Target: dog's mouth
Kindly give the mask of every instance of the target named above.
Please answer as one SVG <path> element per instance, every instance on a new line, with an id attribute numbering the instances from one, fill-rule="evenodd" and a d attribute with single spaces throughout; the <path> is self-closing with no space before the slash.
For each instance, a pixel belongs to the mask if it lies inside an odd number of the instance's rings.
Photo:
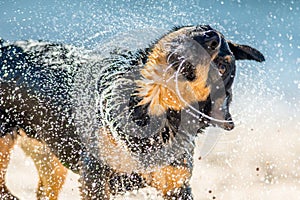
<path id="1" fill-rule="evenodd" d="M 217 121 L 211 120 L 211 122 L 210 123 L 215 126 L 217 126 L 229 131 L 233 129 L 234 127 L 234 123 L 232 120 L 231 114 L 230 114 L 229 110 L 230 96 L 226 96 L 224 100 L 222 105 L 221 105 L 219 109 L 213 110 L 211 111 L 209 115 L 214 118 L 223 120 L 223 122 L 221 121 Z"/>
<path id="2" fill-rule="evenodd" d="M 216 126 L 228 131 L 232 130 L 235 126 L 230 113 L 229 111 L 229 107 L 231 96 L 227 95 L 224 100 L 220 99 L 217 100 L 210 104 L 209 105 L 209 106 L 205 108 L 204 112 L 206 112 L 209 117 L 201 116 L 200 119 L 200 129 L 202 129 L 209 126 L 209 125 Z"/>

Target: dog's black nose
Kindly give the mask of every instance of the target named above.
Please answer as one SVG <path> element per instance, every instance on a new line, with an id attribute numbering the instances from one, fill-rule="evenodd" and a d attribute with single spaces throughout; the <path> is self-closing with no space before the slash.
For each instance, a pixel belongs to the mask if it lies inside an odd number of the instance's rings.
<path id="1" fill-rule="evenodd" d="M 204 41 L 208 48 L 212 49 L 213 50 L 217 49 L 220 45 L 220 40 L 221 42 L 219 34 L 215 31 L 213 30 L 209 30 L 204 33 Z"/>
<path id="2" fill-rule="evenodd" d="M 233 122 L 231 121 L 229 122 L 227 122 L 223 123 L 222 128 L 223 128 L 228 131 L 232 130 L 235 126 Z"/>
<path id="3" fill-rule="evenodd" d="M 199 43 L 199 44 L 205 48 L 210 55 L 215 54 L 218 49 L 221 45 L 221 37 L 217 31 L 213 30 L 207 30 L 209 31 L 204 31 L 194 34 L 193 39 Z"/>

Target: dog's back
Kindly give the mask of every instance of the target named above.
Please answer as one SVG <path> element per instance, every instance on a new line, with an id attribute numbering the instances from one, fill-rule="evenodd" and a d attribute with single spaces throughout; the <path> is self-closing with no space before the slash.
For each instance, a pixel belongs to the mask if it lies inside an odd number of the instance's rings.
<path id="1" fill-rule="evenodd" d="M 70 96 L 71 89 L 74 77 L 74 73 L 79 65 L 78 61 L 78 57 L 73 55 L 71 47 L 55 44 L 33 41 L 24 41 L 11 44 L 2 41 L 0 59 L 0 84 L 1 88 L 0 95 L 0 106 L 1 134 L 5 134 L 10 132 L 15 129 L 22 128 L 30 136 L 46 141 L 52 151 L 66 163 L 74 168 L 78 160 L 78 151 L 81 147 L 77 141 L 79 138 L 76 132 L 72 116 L 73 105 Z"/>

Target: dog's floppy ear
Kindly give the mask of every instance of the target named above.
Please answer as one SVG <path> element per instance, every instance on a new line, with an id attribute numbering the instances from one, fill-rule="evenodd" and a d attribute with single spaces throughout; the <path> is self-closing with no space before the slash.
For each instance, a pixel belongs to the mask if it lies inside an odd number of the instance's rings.
<path id="1" fill-rule="evenodd" d="M 264 55 L 256 49 L 251 47 L 247 45 L 243 45 L 232 43 L 231 41 L 227 41 L 230 49 L 234 55 L 236 60 L 254 60 L 260 62 L 266 61 L 265 60 Z"/>
<path id="2" fill-rule="evenodd" d="M 2 47 L 4 42 L 4 41 L 0 36 L 0 47 Z"/>

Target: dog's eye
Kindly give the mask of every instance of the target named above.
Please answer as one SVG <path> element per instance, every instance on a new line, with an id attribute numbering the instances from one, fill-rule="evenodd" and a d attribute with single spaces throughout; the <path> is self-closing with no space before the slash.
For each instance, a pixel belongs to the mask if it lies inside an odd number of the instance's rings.
<path id="1" fill-rule="evenodd" d="M 220 74 L 223 75 L 226 71 L 226 66 L 224 65 L 220 65 L 218 68 Z"/>

